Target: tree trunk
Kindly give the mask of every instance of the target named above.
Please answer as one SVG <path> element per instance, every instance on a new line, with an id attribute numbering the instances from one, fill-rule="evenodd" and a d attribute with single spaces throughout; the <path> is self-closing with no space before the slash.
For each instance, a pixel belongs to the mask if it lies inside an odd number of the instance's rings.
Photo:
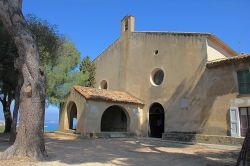
<path id="1" fill-rule="evenodd" d="M 3 110 L 5 121 L 5 128 L 4 133 L 9 133 L 11 129 L 12 118 L 10 110 L 10 106 L 12 101 L 12 97 L 7 95 L 9 94 L 7 93 L 8 92 L 4 93 L 4 96 L 2 100 L 1 98 L 2 107 L 3 105 Z"/>
<path id="2" fill-rule="evenodd" d="M 10 137 L 10 142 L 14 142 L 16 138 L 16 130 L 18 118 L 18 113 L 20 101 L 20 93 L 23 82 L 23 80 L 21 76 L 19 74 L 18 82 L 17 86 L 15 90 L 15 104 L 13 112 L 13 117 L 11 126 Z"/>
<path id="3" fill-rule="evenodd" d="M 11 129 L 12 119 L 10 108 L 10 104 L 9 101 L 4 101 L 3 103 L 3 107 L 5 122 L 5 128 L 4 133 L 9 133 Z"/>
<path id="4" fill-rule="evenodd" d="M 27 25 L 22 14 L 21 8 L 22 2 L 21 0 L 0 0 L 0 19 L 14 41 L 17 47 L 19 56 L 16 60 L 15 65 L 19 72 L 23 78 L 23 84 L 20 93 L 20 105 L 19 109 L 20 115 L 20 120 L 19 127 L 17 133 L 16 139 L 13 145 L 6 150 L 0 157 L 2 159 L 8 159 L 14 157 L 28 157 L 37 160 L 45 159 L 46 153 L 43 132 L 44 134 L 44 123 L 45 101 L 45 93 L 44 74 L 40 67 L 39 56 L 37 47 L 34 39 L 32 34 Z"/>

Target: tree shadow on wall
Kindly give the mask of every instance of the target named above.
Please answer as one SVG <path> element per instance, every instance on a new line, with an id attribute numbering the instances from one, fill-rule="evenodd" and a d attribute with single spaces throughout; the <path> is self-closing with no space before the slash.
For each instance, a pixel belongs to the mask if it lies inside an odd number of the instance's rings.
<path id="1" fill-rule="evenodd" d="M 183 126 L 175 131 L 182 132 L 191 132 L 198 133 L 203 131 L 203 129 L 211 115 L 213 106 L 217 98 L 221 97 L 228 94 L 238 92 L 234 84 L 234 80 L 233 76 L 232 71 L 225 66 L 224 69 L 218 68 L 207 69 L 202 62 L 200 65 L 194 73 L 192 77 L 188 79 L 184 79 L 177 87 L 168 101 L 164 105 L 167 110 L 166 114 L 168 126 L 170 128 L 175 128 L 174 124 L 178 123 L 178 126 Z M 215 126 L 207 132 L 213 132 L 217 131 L 221 133 L 229 134 L 229 114 L 228 109 L 222 110 L 215 110 L 220 114 L 226 115 L 225 120 L 227 122 L 227 126 Z M 187 98 L 189 103 L 188 108 L 186 109 L 180 109 L 180 100 L 183 98 Z M 221 100 L 225 103 L 221 103 L 222 105 L 229 104 L 230 100 L 226 101 Z M 168 114 L 172 115 L 168 119 Z M 225 127 L 228 129 L 225 132 Z M 171 118 L 174 116 L 175 118 Z"/>

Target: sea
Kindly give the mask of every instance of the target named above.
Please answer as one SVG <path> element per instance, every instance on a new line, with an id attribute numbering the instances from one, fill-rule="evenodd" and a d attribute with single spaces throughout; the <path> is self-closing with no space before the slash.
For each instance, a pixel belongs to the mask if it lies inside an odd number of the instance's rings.
<path id="1" fill-rule="evenodd" d="M 58 130 L 59 126 L 59 108 L 55 106 L 51 105 L 50 104 L 47 108 L 46 106 L 45 114 L 45 118 L 44 131 L 47 132 L 52 132 Z M 6 125 L 5 124 L 2 108 L 2 105 L 0 103 L 0 126 Z M 13 109 L 13 105 L 12 105 L 11 109 L 12 111 Z"/>
<path id="2" fill-rule="evenodd" d="M 59 123 L 55 121 L 47 121 L 49 122 L 45 122 L 44 127 L 44 131 L 46 132 L 50 132 L 57 131 L 59 128 Z M 5 124 L 3 120 L 0 120 L 0 126 L 4 126 Z"/>
<path id="3" fill-rule="evenodd" d="M 50 132 L 57 131 L 59 127 L 59 123 L 55 121 L 48 121 L 50 122 L 45 122 L 44 129 L 45 132 Z"/>

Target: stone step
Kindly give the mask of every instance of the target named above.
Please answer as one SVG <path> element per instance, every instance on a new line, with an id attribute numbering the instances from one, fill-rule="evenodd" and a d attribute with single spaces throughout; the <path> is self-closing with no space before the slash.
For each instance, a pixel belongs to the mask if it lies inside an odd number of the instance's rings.
<path id="1" fill-rule="evenodd" d="M 103 132 L 99 133 L 90 133 L 86 135 L 89 135 L 90 138 L 123 138 L 130 137 L 134 136 L 134 134 L 127 132 Z"/>
<path id="2" fill-rule="evenodd" d="M 227 136 L 211 135 L 207 135 L 191 133 L 173 132 L 174 133 L 171 132 L 167 133 L 163 133 L 162 135 L 162 139 L 165 140 L 177 141 L 186 142 L 199 143 L 216 144 L 226 145 L 241 146 L 244 140 L 244 138 L 239 138 Z"/>
<path id="3" fill-rule="evenodd" d="M 110 138 L 123 138 L 127 137 L 127 135 L 123 133 L 110 133 Z"/>

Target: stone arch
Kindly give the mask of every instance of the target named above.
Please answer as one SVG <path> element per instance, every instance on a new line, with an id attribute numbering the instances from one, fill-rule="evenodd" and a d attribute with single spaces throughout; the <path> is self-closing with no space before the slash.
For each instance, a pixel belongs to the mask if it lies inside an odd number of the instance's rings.
<path id="1" fill-rule="evenodd" d="M 77 122 L 77 107 L 75 102 L 71 101 L 70 101 L 67 106 L 68 124 L 68 129 L 72 130 L 76 130 Z"/>
<path id="2" fill-rule="evenodd" d="M 101 132 L 127 132 L 129 131 L 130 119 L 129 115 L 125 109 L 125 108 L 122 107 L 117 105 L 113 105 L 113 106 L 108 107 L 104 112 L 101 118 Z"/>
<path id="3" fill-rule="evenodd" d="M 162 137 L 162 133 L 164 133 L 165 119 L 165 112 L 163 106 L 159 103 L 155 102 L 150 106 L 149 113 L 149 128 L 150 126 L 149 136 L 152 137 L 160 138 Z"/>

